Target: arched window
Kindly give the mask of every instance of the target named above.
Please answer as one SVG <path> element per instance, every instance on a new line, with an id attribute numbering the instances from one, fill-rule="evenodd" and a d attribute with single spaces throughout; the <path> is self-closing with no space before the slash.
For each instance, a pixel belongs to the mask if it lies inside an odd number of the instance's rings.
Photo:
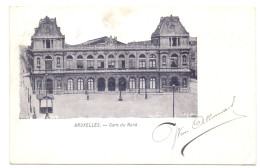
<path id="1" fill-rule="evenodd" d="M 109 55 L 108 58 L 108 68 L 112 69 L 115 68 L 115 63 L 114 56 L 113 55 Z"/>
<path id="2" fill-rule="evenodd" d="M 90 55 L 86 58 L 89 59 L 93 59 L 95 58 L 91 55 Z"/>
<path id="3" fill-rule="evenodd" d="M 52 60 L 52 57 L 48 55 L 48 56 L 45 57 L 45 60 Z"/>
<path id="4" fill-rule="evenodd" d="M 90 80 L 89 78 L 87 82 L 88 86 L 88 90 L 93 90 L 94 88 L 94 79 L 90 78 Z"/>
<path id="5" fill-rule="evenodd" d="M 139 56 L 139 68 L 145 68 L 146 67 L 146 63 L 145 56 L 146 55 L 142 54 Z"/>
<path id="6" fill-rule="evenodd" d="M 132 54 L 128 57 L 130 58 L 134 58 L 136 57 Z"/>
<path id="7" fill-rule="evenodd" d="M 119 68 L 125 68 L 125 57 L 122 53 L 120 56 L 119 54 L 118 67 Z"/>
<path id="8" fill-rule="evenodd" d="M 37 66 L 40 66 L 40 59 L 41 58 L 37 57 Z"/>
<path id="9" fill-rule="evenodd" d="M 67 60 L 73 60 L 73 57 L 71 56 L 67 56 Z"/>
<path id="10" fill-rule="evenodd" d="M 104 56 L 103 55 L 99 55 L 98 58 L 99 59 L 104 59 Z"/>
<path id="11" fill-rule="evenodd" d="M 129 81 L 129 88 L 131 89 L 135 89 L 135 78 L 130 78 Z"/>
<path id="12" fill-rule="evenodd" d="M 140 78 L 139 87 L 141 89 L 145 89 L 145 78 L 141 77 L 143 78 Z"/>
<path id="13" fill-rule="evenodd" d="M 91 55 L 90 54 L 87 58 L 87 69 L 94 69 L 94 57 Z"/>
<path id="14" fill-rule="evenodd" d="M 48 70 L 52 69 L 52 57 L 50 56 L 46 56 L 45 59 L 45 69 Z"/>
<path id="15" fill-rule="evenodd" d="M 67 68 L 70 69 L 73 67 L 73 57 L 70 55 L 71 56 L 67 56 Z"/>
<path id="16" fill-rule="evenodd" d="M 78 85 L 78 90 L 83 90 L 83 79 L 78 79 L 77 83 Z"/>
<path id="17" fill-rule="evenodd" d="M 187 56 L 185 55 L 182 56 L 183 62 L 183 64 L 187 64 Z"/>
<path id="18" fill-rule="evenodd" d="M 171 67 L 178 67 L 178 55 L 176 54 L 172 54 L 171 57 Z"/>
<path id="19" fill-rule="evenodd" d="M 187 87 L 187 79 L 185 77 L 182 82 L 184 83 L 182 83 L 183 87 Z"/>
<path id="20" fill-rule="evenodd" d="M 138 57 L 141 58 L 145 58 L 145 56 L 146 55 L 142 54 Z"/>
<path id="21" fill-rule="evenodd" d="M 126 57 L 122 54 L 118 56 L 120 57 L 118 58 L 124 59 Z"/>
<path id="22" fill-rule="evenodd" d="M 73 90 L 73 80 L 72 79 L 68 79 L 68 90 Z"/>
<path id="23" fill-rule="evenodd" d="M 132 53 L 129 57 L 129 68 L 135 68 L 136 66 L 136 62 L 135 57 Z"/>
<path id="24" fill-rule="evenodd" d="M 78 55 L 80 56 L 77 56 L 78 61 L 79 60 L 83 60 L 83 56 L 82 55 Z"/>
<path id="25" fill-rule="evenodd" d="M 57 57 L 56 61 L 57 59 L 57 64 L 59 67 L 60 63 L 60 57 Z"/>
<path id="26" fill-rule="evenodd" d="M 156 55 L 152 54 L 151 53 L 150 58 L 156 58 Z"/>
<path id="27" fill-rule="evenodd" d="M 78 57 L 77 55 L 77 68 L 79 69 L 83 69 L 83 56 L 79 55 Z"/>
<path id="28" fill-rule="evenodd" d="M 156 85 L 155 84 L 155 78 L 150 78 L 150 89 L 155 89 Z"/>
<path id="29" fill-rule="evenodd" d="M 153 54 L 150 55 L 149 64 L 150 69 L 151 68 L 155 68 L 156 66 L 156 56 Z"/>
<path id="30" fill-rule="evenodd" d="M 166 64 L 166 56 L 163 56 L 162 59 L 162 66 L 166 66 L 167 62 Z"/>
<path id="31" fill-rule="evenodd" d="M 109 55 L 108 58 L 111 59 L 115 57 L 113 55 Z"/>
<path id="32" fill-rule="evenodd" d="M 98 68 L 103 69 L 104 67 L 104 56 L 103 55 L 99 55 L 98 58 L 97 62 L 98 66 Z"/>

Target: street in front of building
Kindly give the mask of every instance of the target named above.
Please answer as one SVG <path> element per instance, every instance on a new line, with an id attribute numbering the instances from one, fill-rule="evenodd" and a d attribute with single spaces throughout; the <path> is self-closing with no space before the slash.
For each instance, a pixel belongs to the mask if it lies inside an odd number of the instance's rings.
<path id="1" fill-rule="evenodd" d="M 153 118 L 156 117 L 173 117 L 172 97 L 173 97 L 172 93 L 156 93 L 148 94 L 147 99 L 145 99 L 145 94 L 129 93 L 122 92 L 122 97 L 123 101 L 119 101 L 119 92 L 107 93 L 101 93 L 89 94 L 89 100 L 87 100 L 87 96 L 83 94 L 72 94 L 54 95 L 53 109 L 53 113 L 50 113 L 49 115 L 51 119 L 81 118 L 100 118 L 115 117 L 113 118 L 128 117 Z M 196 90 L 192 91 L 192 89 L 190 93 L 175 93 L 174 96 L 175 105 L 174 112 L 175 117 L 192 117 L 197 115 L 197 95 Z M 37 108 L 37 119 L 44 119 L 46 114 L 41 114 Z M 191 80 L 191 89 L 197 86 L 196 80 Z M 38 108 L 38 101 L 36 105 Z"/>

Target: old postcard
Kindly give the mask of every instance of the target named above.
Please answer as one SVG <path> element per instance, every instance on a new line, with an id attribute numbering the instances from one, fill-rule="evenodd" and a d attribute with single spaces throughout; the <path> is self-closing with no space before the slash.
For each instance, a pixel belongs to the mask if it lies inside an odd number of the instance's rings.
<path id="1" fill-rule="evenodd" d="M 10 84 L 11 88 L 10 117 L 10 163 L 15 164 L 256 164 L 256 111 L 255 46 L 255 9 L 248 7 L 208 7 L 140 6 L 88 7 L 18 7 L 10 7 Z"/>

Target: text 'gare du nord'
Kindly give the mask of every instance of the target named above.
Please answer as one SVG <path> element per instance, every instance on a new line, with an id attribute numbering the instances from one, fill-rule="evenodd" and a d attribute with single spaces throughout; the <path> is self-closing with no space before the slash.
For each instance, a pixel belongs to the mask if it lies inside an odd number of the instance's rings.
<path id="1" fill-rule="evenodd" d="M 45 18 L 40 20 L 39 25 L 31 39 L 32 42 L 27 51 L 27 55 L 30 59 L 31 67 L 31 77 L 34 93 L 39 94 L 43 94 L 47 92 L 51 94 L 78 93 L 83 93 L 87 90 L 90 93 L 106 91 L 118 91 L 118 90 L 136 93 L 144 92 L 145 89 L 148 92 L 165 92 L 170 91 L 170 86 L 174 85 L 177 92 L 189 92 L 189 82 L 191 77 L 196 78 L 197 74 L 197 38 L 190 36 L 181 23 L 178 17 L 168 16 L 170 17 L 161 17 L 160 22 L 156 29 L 151 36 L 151 40 L 136 42 L 131 42 L 127 44 L 118 41 L 116 37 L 103 37 L 88 41 L 84 43 L 76 45 L 70 45 L 65 43 L 65 37 L 61 32 L 56 22 L 56 18 L 52 19 L 46 16 Z"/>

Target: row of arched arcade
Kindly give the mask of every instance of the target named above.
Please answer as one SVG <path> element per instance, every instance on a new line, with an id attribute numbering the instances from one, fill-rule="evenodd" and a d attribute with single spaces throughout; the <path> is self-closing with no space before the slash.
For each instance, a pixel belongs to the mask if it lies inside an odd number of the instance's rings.
<path id="1" fill-rule="evenodd" d="M 104 91 L 133 91 L 135 92 L 146 89 L 151 92 L 158 92 L 158 88 L 165 88 L 174 85 L 177 87 L 185 88 L 188 86 L 188 82 L 187 78 L 180 79 L 177 77 L 173 77 L 168 80 L 161 79 L 160 81 L 157 77 L 152 77 L 148 78 L 142 77 L 137 78 L 135 77 L 131 77 L 127 79 L 124 77 L 117 78 L 111 77 L 108 78 L 100 77 L 96 79 L 90 77 L 86 79 L 80 78 L 68 78 L 64 79 L 58 78 L 52 78 L 54 79 L 49 78 L 42 80 L 41 78 L 37 78 L 35 82 L 36 82 L 35 89 L 37 91 L 43 90 L 47 90 L 51 94 L 61 90 L 68 93 L 75 93 L 73 90 L 80 91 L 76 93 L 85 93 L 82 91 L 86 90 L 94 92 L 97 91 L 101 92 Z M 41 87 L 45 85 L 47 87 Z M 46 85 L 43 84 L 46 83 Z"/>

